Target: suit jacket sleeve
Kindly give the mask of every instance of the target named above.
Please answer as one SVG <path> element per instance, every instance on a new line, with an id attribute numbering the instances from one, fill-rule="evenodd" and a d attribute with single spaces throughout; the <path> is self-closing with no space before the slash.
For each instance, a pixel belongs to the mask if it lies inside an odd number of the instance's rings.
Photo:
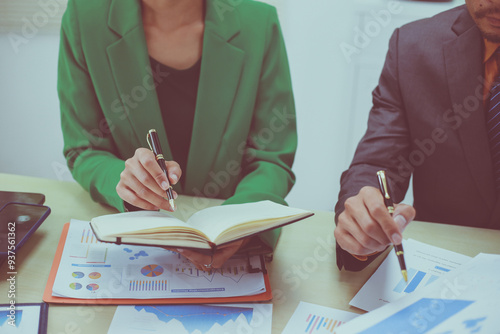
<path id="1" fill-rule="evenodd" d="M 378 86 L 373 92 L 373 106 L 370 112 L 368 123 L 368 128 L 357 148 L 352 162 L 348 170 L 343 173 L 341 179 L 341 188 L 338 201 L 335 208 L 336 218 L 344 211 L 344 204 L 347 198 L 357 195 L 361 188 L 365 186 L 372 186 L 378 188 L 376 172 L 382 169 L 386 169 L 395 201 L 397 203 L 403 200 L 408 187 L 410 175 L 402 171 L 402 161 L 407 161 L 411 146 L 409 130 L 405 113 L 405 106 L 400 93 L 399 81 L 398 64 L 404 60 L 398 59 L 398 46 L 399 30 L 395 30 L 390 40 L 389 49 Z M 361 270 L 377 256 L 372 256 L 366 261 L 359 261 L 337 245 L 337 262 L 339 269 L 343 267 L 349 270 Z"/>
<path id="2" fill-rule="evenodd" d="M 284 43 L 276 11 L 273 7 L 268 18 L 267 50 L 263 60 L 263 64 L 259 83 L 257 99 L 250 132 L 244 152 L 242 165 L 241 178 L 232 197 L 228 198 L 223 204 L 232 204 L 268 200 L 282 204 L 286 204 L 284 199 L 295 182 L 295 178 L 291 169 L 294 159 L 297 143 L 295 108 L 294 103 L 288 62 Z M 275 246 L 279 233 L 279 229 L 261 235 L 261 239 L 271 247 Z"/>
<path id="3" fill-rule="evenodd" d="M 124 167 L 124 161 L 115 156 L 116 149 L 115 144 L 109 135 L 110 130 L 103 114 L 91 80 L 88 71 L 84 55 L 81 47 L 79 25 L 75 7 L 75 2 L 69 1 L 62 23 L 58 70 L 58 92 L 60 101 L 61 121 L 64 143 L 64 154 L 69 168 L 75 180 L 83 186 L 90 194 L 93 200 L 113 206 L 123 211 L 123 202 L 116 193 L 116 186 L 119 182 L 120 174 Z"/>

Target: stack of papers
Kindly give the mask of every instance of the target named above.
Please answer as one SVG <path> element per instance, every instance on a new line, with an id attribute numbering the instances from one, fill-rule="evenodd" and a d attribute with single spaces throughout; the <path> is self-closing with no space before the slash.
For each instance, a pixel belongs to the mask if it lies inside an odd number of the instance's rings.
<path id="1" fill-rule="evenodd" d="M 480 254 L 474 258 L 467 261 L 462 265 L 447 271 L 427 284 L 423 284 L 425 276 L 433 275 L 426 271 L 418 277 L 416 272 L 405 287 L 412 287 L 412 279 L 418 279 L 419 287 L 389 303 L 357 318 L 344 325 L 337 330 L 337 334 L 346 333 L 420 333 L 438 334 L 465 333 L 499 333 L 500 320 L 498 309 L 498 300 L 500 300 L 500 255 Z M 381 266 L 362 289 L 355 300 L 366 300 L 375 296 L 382 296 L 398 286 L 390 278 L 398 268 L 392 268 L 393 272 L 384 276 L 381 273 L 386 271 L 388 266 Z M 381 292 L 371 290 L 371 296 L 367 296 L 368 284 L 373 288 L 378 285 L 383 287 Z M 418 250 L 428 250 L 430 246 L 425 246 L 420 245 Z M 448 254 L 443 260 L 450 260 L 452 254 Z M 412 251 L 411 256 L 419 254 Z M 383 276 L 388 280 L 383 281 Z M 430 259 L 425 259 L 425 263 Z"/>
<path id="2" fill-rule="evenodd" d="M 255 295 L 266 291 L 263 272 L 248 272 L 247 259 L 230 259 L 222 268 L 207 272 L 201 271 L 177 253 L 158 247 L 122 245 L 98 242 L 86 221 L 71 220 L 64 248 L 52 291 L 52 296 L 85 299 L 107 299 L 112 298 L 121 299 L 182 298 L 211 298 Z M 253 268 L 262 268 L 261 258 L 256 256 L 249 259 Z"/>
<path id="3" fill-rule="evenodd" d="M 386 258 L 376 271 L 350 302 L 350 305 L 366 311 L 371 311 L 377 308 L 399 299 L 432 283 L 446 273 L 451 271 L 472 259 L 467 256 L 410 239 L 403 242 L 405 253 L 405 259 L 408 275 L 408 282 L 405 282 L 402 276 L 398 260 L 394 252 L 390 252 Z"/>

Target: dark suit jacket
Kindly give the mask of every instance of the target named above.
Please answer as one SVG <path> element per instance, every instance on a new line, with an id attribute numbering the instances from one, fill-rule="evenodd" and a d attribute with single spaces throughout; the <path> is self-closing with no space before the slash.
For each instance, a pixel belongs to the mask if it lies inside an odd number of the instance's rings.
<path id="1" fill-rule="evenodd" d="M 483 37 L 464 5 L 426 19 L 414 22 L 397 29 L 391 38 L 388 53 L 378 86 L 373 93 L 373 107 L 370 113 L 367 132 L 359 144 L 350 168 L 342 174 L 340 197 L 335 209 L 337 217 L 344 209 L 344 203 L 347 198 L 357 194 L 364 185 L 377 186 L 376 170 L 384 169 L 388 171 L 396 203 L 402 201 L 407 190 L 411 174 L 413 172 L 414 206 L 417 213 L 416 220 L 500 229 L 500 206 L 497 200 L 486 128 L 485 114 L 483 104 Z M 341 249 L 337 249 L 337 261 L 339 266 L 351 270 L 361 270 L 368 262 L 361 263 Z"/>

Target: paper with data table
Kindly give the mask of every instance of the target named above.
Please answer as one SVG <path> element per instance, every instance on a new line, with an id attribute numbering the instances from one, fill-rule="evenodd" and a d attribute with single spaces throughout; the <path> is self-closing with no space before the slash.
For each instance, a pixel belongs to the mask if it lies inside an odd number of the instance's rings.
<path id="1" fill-rule="evenodd" d="M 124 298 L 139 299 L 162 298 L 209 298 L 256 295 L 266 291 L 263 272 L 248 272 L 248 260 L 253 268 L 262 268 L 261 258 L 256 256 L 249 259 L 229 259 L 222 268 L 206 272 L 197 270 L 195 266 L 178 254 L 159 247 L 133 246 L 98 242 L 87 221 L 71 220 L 66 241 L 52 291 L 53 296 L 85 299 Z"/>
<path id="2" fill-rule="evenodd" d="M 350 305 L 367 311 L 371 311 L 379 307 L 396 300 L 412 292 L 432 283 L 444 274 L 455 269 L 470 260 L 468 256 L 437 247 L 426 244 L 412 239 L 403 240 L 405 259 L 408 275 L 408 283 L 403 280 L 397 258 L 393 251 L 390 252 L 374 274 L 370 278 L 350 302 Z"/>

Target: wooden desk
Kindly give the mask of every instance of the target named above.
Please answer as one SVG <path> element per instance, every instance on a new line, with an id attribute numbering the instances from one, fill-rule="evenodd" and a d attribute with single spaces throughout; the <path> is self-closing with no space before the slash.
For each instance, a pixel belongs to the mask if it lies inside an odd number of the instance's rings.
<path id="1" fill-rule="evenodd" d="M 312 218 L 290 225 L 284 228 L 272 262 L 268 264 L 273 292 L 273 333 L 280 333 L 285 326 L 300 301 L 305 301 L 352 312 L 363 313 L 348 306 L 350 300 L 374 271 L 383 259 L 383 255 L 364 270 L 358 273 L 338 271 L 335 261 L 335 244 L 333 236 L 334 222 L 334 212 L 317 212 Z M 51 214 L 31 238 L 16 255 L 16 303 L 41 302 L 48 275 L 63 224 L 72 218 L 88 220 L 95 216 L 114 212 L 114 210 L 93 202 L 88 194 L 77 183 L 65 182 L 0 173 L 0 190 L 13 191 L 40 192 L 46 195 L 46 205 L 52 208 Z M 418 222 L 412 222 L 404 233 L 404 238 L 411 238 L 454 251 L 473 256 L 481 252 L 490 253 L 500 253 L 500 231 Z M 52 304 L 49 308 L 48 333 L 106 333 L 115 311 L 116 306 L 63 306 Z M 219 204 L 222 201 L 181 197 L 177 203 L 179 208 L 187 208 L 176 213 L 182 216 L 187 216 L 195 209 Z M 0 268 L 0 303 L 8 303 L 6 278 L 7 268 L 5 262 Z"/>

